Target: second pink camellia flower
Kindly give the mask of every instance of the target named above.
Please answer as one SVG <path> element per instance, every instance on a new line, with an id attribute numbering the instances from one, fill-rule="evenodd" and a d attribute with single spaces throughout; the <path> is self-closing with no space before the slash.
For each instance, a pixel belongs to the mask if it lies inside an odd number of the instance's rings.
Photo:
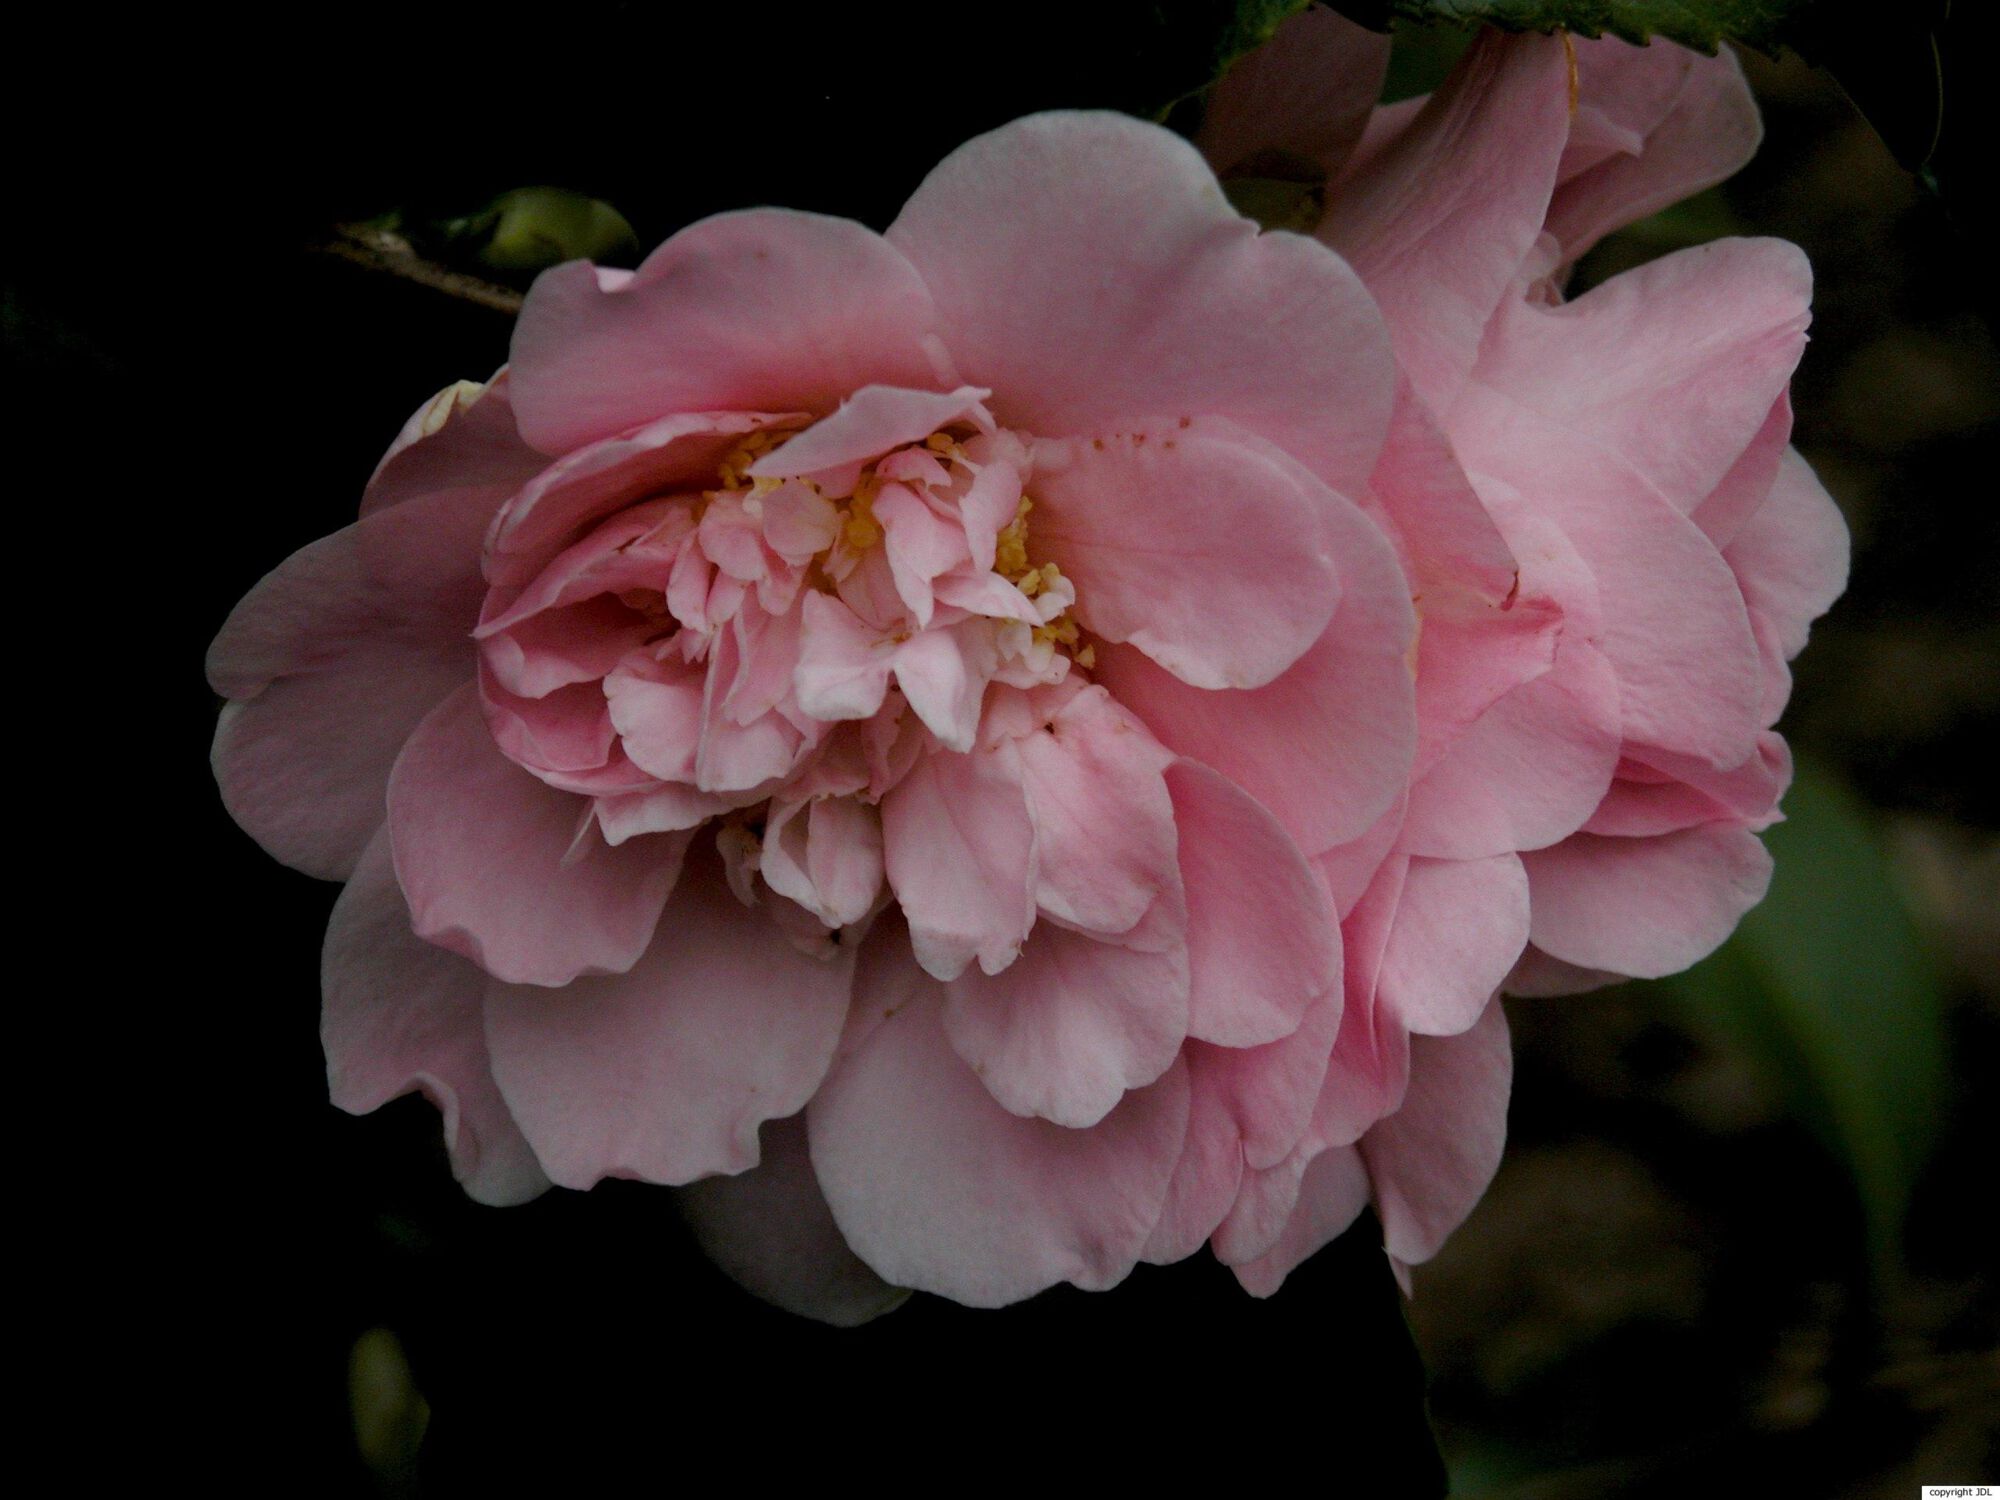
<path id="1" fill-rule="evenodd" d="M 1292 55 L 1317 57 L 1314 141 L 1334 184 L 1319 237 L 1264 232 L 1231 210 L 1203 156 L 1168 132 L 1111 114 L 1039 115 L 975 140 L 942 163 L 883 236 L 846 221 L 766 209 L 699 222 L 627 274 L 571 263 L 535 283 L 499 377 L 447 390 L 414 417 L 370 481 L 358 523 L 290 558 L 242 602 L 213 647 L 217 774 L 232 814 L 279 859 L 346 884 L 326 937 L 324 1034 L 336 1103 L 362 1111 L 416 1088 L 435 1099 L 467 1191 L 498 1204 L 617 1176 L 675 1185 L 716 1259 L 762 1296 L 836 1322 L 867 1318 L 913 1287 L 996 1306 L 1064 1281 L 1095 1288 L 1209 1245 L 1260 1293 L 1373 1201 L 1398 1259 L 1422 1260 L 1471 1206 L 1497 1160 L 1509 1071 L 1496 988 L 1666 971 L 1711 948 L 1762 888 L 1760 827 L 1783 786 L 1783 662 L 1837 586 L 1838 521 L 1784 442 L 1806 290 L 1795 252 L 1752 245 L 1643 269 L 1565 307 L 1560 270 L 1607 223 L 1700 184 L 1653 149 L 1681 108 L 1739 107 L 1710 65 L 1683 65 L 1678 92 L 1646 72 L 1646 119 L 1570 111 L 1559 41 L 1484 43 L 1434 101 L 1367 121 L 1376 44 L 1315 12 Z M 1298 90 L 1219 97 L 1210 155 L 1296 147 Z"/>

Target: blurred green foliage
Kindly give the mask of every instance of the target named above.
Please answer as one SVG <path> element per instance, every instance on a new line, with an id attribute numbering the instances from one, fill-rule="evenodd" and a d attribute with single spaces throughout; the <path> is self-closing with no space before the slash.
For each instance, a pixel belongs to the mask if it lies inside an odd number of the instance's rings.
<path id="1" fill-rule="evenodd" d="M 1902 1229 L 1912 1190 L 1934 1141 L 1948 1078 L 1944 1009 L 1930 961 L 1861 803 L 1831 770 L 1803 762 L 1784 804 L 1787 819 L 1764 834 L 1777 866 L 1769 893 L 1721 950 L 1694 970 L 1660 983 L 1750 1058 L 1780 1092 L 1789 1110 L 1819 1137 L 1850 1175 L 1865 1215 L 1871 1261 L 1879 1279 L 1894 1282 L 1900 1271 Z"/>

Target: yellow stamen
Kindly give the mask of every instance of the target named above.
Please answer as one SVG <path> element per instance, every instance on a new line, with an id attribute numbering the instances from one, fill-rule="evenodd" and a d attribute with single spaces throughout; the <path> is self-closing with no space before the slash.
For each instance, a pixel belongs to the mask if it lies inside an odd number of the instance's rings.
<path id="1" fill-rule="evenodd" d="M 851 498 L 842 531 L 842 538 L 850 551 L 857 553 L 865 551 L 880 541 L 883 534 L 880 524 L 874 517 L 872 511 L 872 498 L 879 488 L 879 481 L 870 475 L 865 477 Z"/>

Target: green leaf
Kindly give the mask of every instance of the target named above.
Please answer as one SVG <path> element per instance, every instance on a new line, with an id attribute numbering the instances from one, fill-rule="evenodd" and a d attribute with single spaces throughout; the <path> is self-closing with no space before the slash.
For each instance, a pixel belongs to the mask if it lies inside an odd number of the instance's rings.
<path id="1" fill-rule="evenodd" d="M 438 233 L 456 257 L 496 272 L 530 275 L 568 260 L 580 258 L 614 264 L 633 263 L 641 249 L 632 226 L 617 209 L 604 201 L 556 187 L 532 186 L 504 192 L 474 214 L 437 225 Z"/>
<path id="2" fill-rule="evenodd" d="M 1729 39 L 1769 48 L 1783 40 L 1783 31 L 1820 0 L 1337 0 L 1336 7 L 1362 24 L 1385 30 L 1394 18 L 1417 22 L 1487 23 L 1512 31 L 1552 32 L 1561 29 L 1593 38 L 1608 34 L 1639 43 L 1657 35 L 1710 53 Z"/>
<path id="3" fill-rule="evenodd" d="M 1790 1108 L 1847 1167 L 1865 1214 L 1871 1258 L 1880 1276 L 1893 1280 L 1899 1264 L 1901 1230 L 1911 1190 L 1928 1154 L 1947 1077 L 1943 1010 L 1926 951 L 1894 884 L 1863 809 L 1835 776 L 1803 764 L 1785 803 L 1787 819 L 1764 835 L 1777 865 L 1769 895 L 1718 953 L 1692 972 L 1661 983 L 1735 1041 L 1784 1093 Z"/>

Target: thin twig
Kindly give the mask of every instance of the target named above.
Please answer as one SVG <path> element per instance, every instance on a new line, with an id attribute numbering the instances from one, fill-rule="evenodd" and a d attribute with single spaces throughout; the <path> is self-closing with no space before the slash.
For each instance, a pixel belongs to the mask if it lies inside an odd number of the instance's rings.
<path id="1" fill-rule="evenodd" d="M 447 268 L 418 254 L 403 236 L 393 231 L 362 224 L 337 224 L 332 237 L 314 249 L 371 271 L 387 273 L 442 293 L 511 315 L 519 313 L 524 296 L 511 288 Z"/>

